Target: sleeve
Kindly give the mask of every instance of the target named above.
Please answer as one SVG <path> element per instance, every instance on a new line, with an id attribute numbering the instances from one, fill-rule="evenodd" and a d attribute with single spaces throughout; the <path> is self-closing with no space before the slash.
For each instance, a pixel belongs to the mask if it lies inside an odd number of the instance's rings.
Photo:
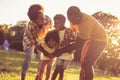
<path id="1" fill-rule="evenodd" d="M 75 32 L 70 29 L 66 29 L 65 32 L 64 36 L 64 40 L 62 41 L 61 46 L 65 47 L 66 46 L 72 44 L 74 41 L 75 43 L 75 41 L 77 37 L 75 33 Z"/>
<path id="2" fill-rule="evenodd" d="M 37 45 L 37 49 L 41 51 L 44 55 L 50 58 L 54 58 L 54 56 L 48 53 L 47 49 L 46 51 L 44 47 L 47 45 L 43 44 L 41 45 Z"/>
<path id="3" fill-rule="evenodd" d="M 67 29 L 66 32 L 67 36 L 66 34 L 67 40 L 69 38 L 71 40 L 75 40 L 77 36 L 76 35 L 75 31 L 70 30 L 72 29 Z"/>
<path id="4" fill-rule="evenodd" d="M 41 43 L 41 45 L 40 43 L 41 47 L 46 48 L 46 47 L 45 43 Z"/>
<path id="5" fill-rule="evenodd" d="M 37 34 L 38 30 L 36 25 L 32 23 L 29 23 L 28 26 L 28 32 L 29 38 L 32 44 L 35 45 L 39 44 L 38 35 Z"/>

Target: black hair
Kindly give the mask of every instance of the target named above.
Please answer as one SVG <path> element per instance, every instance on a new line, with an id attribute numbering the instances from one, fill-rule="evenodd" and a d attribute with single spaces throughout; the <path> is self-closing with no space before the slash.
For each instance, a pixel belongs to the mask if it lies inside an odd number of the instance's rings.
<path id="1" fill-rule="evenodd" d="M 48 43 L 49 39 L 51 38 L 55 40 L 57 44 L 58 42 L 59 44 L 60 40 L 59 35 L 57 30 L 51 30 L 53 31 L 49 31 L 46 35 L 45 39 L 45 43 Z"/>
<path id="2" fill-rule="evenodd" d="M 67 15 L 72 15 L 81 14 L 81 13 L 80 9 L 76 6 L 70 6 L 67 11 Z"/>
<path id="3" fill-rule="evenodd" d="M 43 12 L 44 10 L 43 6 L 39 4 L 35 4 L 31 5 L 29 9 L 27 14 L 30 20 L 33 20 L 37 19 L 39 12 Z"/>
<path id="4" fill-rule="evenodd" d="M 60 14 L 56 14 L 54 17 L 54 20 L 59 20 L 63 23 L 65 23 L 66 19 L 64 15 Z"/>

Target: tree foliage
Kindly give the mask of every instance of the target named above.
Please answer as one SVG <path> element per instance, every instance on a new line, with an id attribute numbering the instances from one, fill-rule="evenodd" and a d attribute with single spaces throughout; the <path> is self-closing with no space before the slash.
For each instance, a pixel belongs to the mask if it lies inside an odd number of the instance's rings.
<path id="1" fill-rule="evenodd" d="M 114 76 L 118 74 L 119 72 L 120 74 L 120 59 L 119 61 L 120 55 L 120 20 L 116 17 L 112 15 L 109 13 L 104 13 L 100 11 L 101 12 L 97 12 L 91 16 L 95 17 L 103 26 L 104 26 L 108 35 L 108 45 L 104 52 L 103 53 L 102 57 L 100 58 L 98 62 L 99 68 L 104 69 L 102 70 L 106 70 L 106 69 L 112 73 L 114 73 Z"/>
<path id="2" fill-rule="evenodd" d="M 5 24 L 1 25 L 0 26 L 0 44 L 1 46 L 6 38 L 7 40 L 8 28 L 6 24 Z"/>
<path id="3" fill-rule="evenodd" d="M 9 28 L 9 33 L 10 33 L 9 37 L 10 47 L 11 48 L 23 51 L 22 38 L 23 40 L 24 27 L 16 26 Z"/>

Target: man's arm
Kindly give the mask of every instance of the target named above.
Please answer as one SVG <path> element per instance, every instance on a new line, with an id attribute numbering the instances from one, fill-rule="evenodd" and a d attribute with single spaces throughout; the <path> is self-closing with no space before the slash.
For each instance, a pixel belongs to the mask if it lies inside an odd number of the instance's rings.
<path id="1" fill-rule="evenodd" d="M 41 45 L 37 45 L 37 49 L 41 51 L 44 55 L 50 58 L 54 58 L 55 56 L 52 55 L 47 52 Z"/>
<path id="2" fill-rule="evenodd" d="M 83 47 L 84 44 L 86 40 L 81 39 L 77 39 L 75 43 L 69 45 L 61 49 L 56 50 L 52 55 L 59 57 L 61 55 L 66 52 L 72 52 L 70 51 L 80 48 L 78 47 Z"/>

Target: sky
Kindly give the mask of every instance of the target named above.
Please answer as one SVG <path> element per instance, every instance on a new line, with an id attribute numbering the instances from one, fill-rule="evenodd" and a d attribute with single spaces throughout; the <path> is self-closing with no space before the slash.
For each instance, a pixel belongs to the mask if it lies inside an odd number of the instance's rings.
<path id="1" fill-rule="evenodd" d="M 0 0 L 0 24 L 14 24 L 18 21 L 25 20 L 29 20 L 28 16 L 27 15 L 28 7 L 29 9 L 30 5 L 35 4 L 37 3 L 43 5 L 44 7 L 44 11 L 45 9 L 44 13 L 49 16 L 50 16 L 52 20 L 54 16 L 54 15 L 59 14 L 64 14 L 66 16 L 67 9 L 71 6 L 78 6 L 80 8 L 81 12 L 87 13 L 87 14 L 91 15 L 95 13 L 96 12 L 101 11 L 107 13 L 109 13 L 119 18 L 120 20 L 120 0 Z"/>

